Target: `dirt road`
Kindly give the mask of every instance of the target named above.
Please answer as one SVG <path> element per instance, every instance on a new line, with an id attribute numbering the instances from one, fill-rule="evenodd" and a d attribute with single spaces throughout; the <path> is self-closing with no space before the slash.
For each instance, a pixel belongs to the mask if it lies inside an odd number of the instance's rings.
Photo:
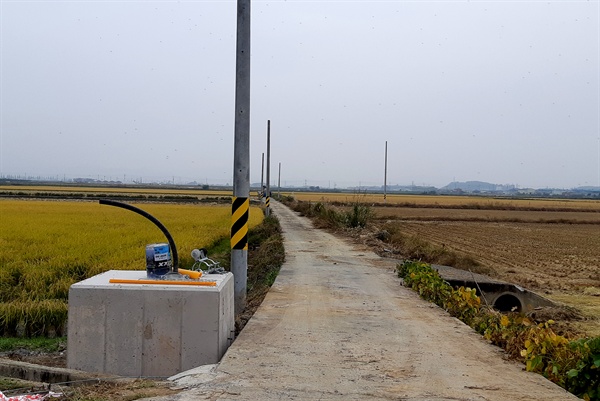
<path id="1" fill-rule="evenodd" d="M 192 386 L 188 391 L 161 400 L 431 400 L 507 401 L 512 400 L 577 400 L 573 396 L 538 375 L 524 372 L 522 366 L 503 359 L 501 351 L 489 345 L 468 327 L 436 307 L 419 299 L 415 293 L 403 287 L 393 271 L 394 265 L 363 249 L 359 249 L 323 231 L 314 229 L 308 220 L 299 217 L 282 205 L 271 202 L 284 230 L 287 260 L 270 292 L 257 312 L 217 366 L 211 370 L 182 378 L 179 383 Z"/>

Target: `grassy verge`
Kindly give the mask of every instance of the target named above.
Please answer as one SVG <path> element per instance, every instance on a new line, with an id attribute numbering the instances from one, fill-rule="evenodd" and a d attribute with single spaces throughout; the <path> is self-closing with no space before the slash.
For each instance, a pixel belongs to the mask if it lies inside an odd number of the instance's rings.
<path id="1" fill-rule="evenodd" d="M 355 202 L 346 207 L 336 207 L 324 202 L 316 202 L 316 203 L 301 201 L 296 201 L 289 197 L 283 200 L 285 204 L 302 215 L 311 218 L 319 228 L 365 228 L 371 219 L 374 217 L 372 209 L 367 205 L 359 202 Z"/>
<path id="2" fill-rule="evenodd" d="M 279 221 L 274 214 L 264 218 L 261 223 L 249 229 L 248 238 L 248 258 L 246 310 L 236 317 L 236 331 L 238 334 L 254 313 L 263 300 L 274 281 L 285 259 L 285 251 Z M 207 247 L 208 256 L 219 263 L 225 270 L 230 271 L 231 250 L 229 237 L 222 237 Z"/>
<path id="3" fill-rule="evenodd" d="M 246 309 L 236 319 L 236 330 L 238 334 L 260 305 L 274 281 L 285 259 L 285 254 L 279 221 L 276 216 L 272 215 L 263 219 L 262 223 L 250 229 L 248 236 L 248 265 Z M 207 249 L 210 257 L 218 261 L 226 270 L 230 270 L 230 238 L 224 238 L 215 242 Z"/>
<path id="4" fill-rule="evenodd" d="M 50 338 L 44 337 L 24 338 L 4 337 L 0 337 L 0 352 L 4 352 L 19 349 L 24 349 L 29 351 L 50 352 L 55 352 L 63 350 L 66 344 L 66 337 L 60 337 Z"/>

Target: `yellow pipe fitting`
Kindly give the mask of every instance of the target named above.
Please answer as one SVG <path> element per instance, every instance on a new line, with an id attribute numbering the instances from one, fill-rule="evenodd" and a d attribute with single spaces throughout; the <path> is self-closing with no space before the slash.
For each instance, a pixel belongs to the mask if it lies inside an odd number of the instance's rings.
<path id="1" fill-rule="evenodd" d="M 109 283 L 122 284 L 151 284 L 174 285 L 181 285 L 204 286 L 217 286 L 216 282 L 212 281 L 188 281 L 184 280 L 180 281 L 176 280 L 158 280 L 142 279 L 138 280 L 132 279 L 117 279 L 113 278 L 109 279 Z"/>

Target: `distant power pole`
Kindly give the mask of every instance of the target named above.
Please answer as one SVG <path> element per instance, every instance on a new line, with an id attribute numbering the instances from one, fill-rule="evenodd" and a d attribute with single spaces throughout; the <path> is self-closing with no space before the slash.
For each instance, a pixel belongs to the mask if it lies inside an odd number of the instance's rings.
<path id="1" fill-rule="evenodd" d="M 235 116 L 234 139 L 234 165 L 231 232 L 231 271 L 234 276 L 234 309 L 236 316 L 245 309 L 247 281 L 248 231 L 249 200 L 249 168 L 250 84 L 250 10 L 251 0 L 237 0 L 237 25 L 236 58 Z"/>
<path id="2" fill-rule="evenodd" d="M 263 151 L 262 155 L 261 174 L 261 182 L 260 189 L 261 197 L 260 195 L 261 201 L 262 202 L 264 202 L 265 191 L 264 190 L 264 161 L 265 163 L 264 157 L 265 155 Z"/>
<path id="3" fill-rule="evenodd" d="M 384 178 L 384 203 L 386 203 L 387 193 L 387 141 L 385 141 L 385 159 Z"/>
<path id="4" fill-rule="evenodd" d="M 281 162 L 279 162 L 278 182 L 278 197 L 279 201 L 281 200 L 281 196 L 280 192 L 281 188 L 280 182 L 281 176 Z"/>
<path id="5" fill-rule="evenodd" d="M 271 194 L 270 185 L 270 119 L 267 122 L 267 155 L 266 178 L 266 199 L 265 204 L 266 206 L 265 211 L 265 215 L 268 216 L 270 215 L 270 198 Z"/>

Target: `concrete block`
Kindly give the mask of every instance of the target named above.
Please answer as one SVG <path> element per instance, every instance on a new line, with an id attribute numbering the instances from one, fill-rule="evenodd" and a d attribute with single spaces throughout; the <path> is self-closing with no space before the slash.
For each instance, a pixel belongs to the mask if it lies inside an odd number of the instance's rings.
<path id="1" fill-rule="evenodd" d="M 217 285 L 213 287 L 152 284 L 111 284 L 108 279 L 146 279 L 146 271 L 127 271 L 111 270 L 70 286 L 67 349 L 67 366 L 72 369 L 132 377 L 167 377 L 195 367 L 219 362 L 233 339 L 234 327 L 234 282 L 232 273 L 206 276 L 206 279 L 215 280 Z"/>

